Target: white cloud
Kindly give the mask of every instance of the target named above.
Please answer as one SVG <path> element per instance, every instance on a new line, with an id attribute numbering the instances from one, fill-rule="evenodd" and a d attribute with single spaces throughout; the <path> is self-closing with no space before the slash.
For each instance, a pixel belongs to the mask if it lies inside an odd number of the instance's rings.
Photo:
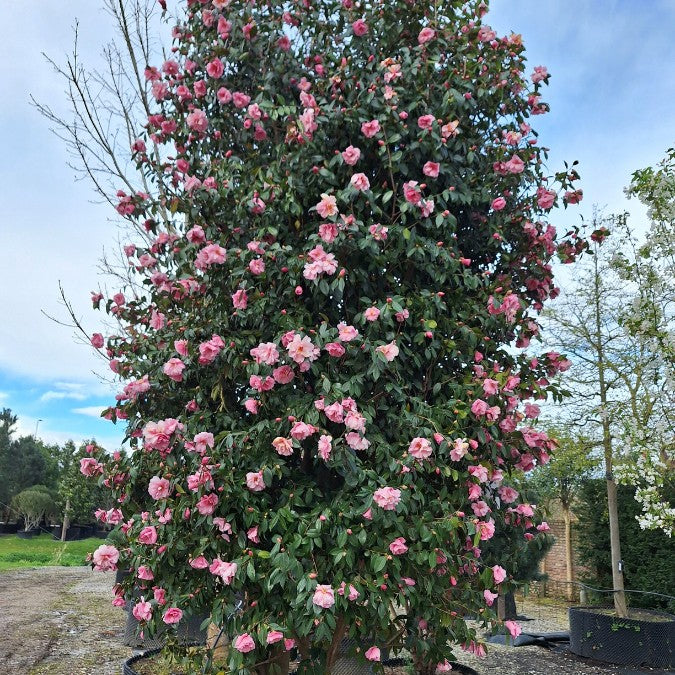
<path id="1" fill-rule="evenodd" d="M 96 418 L 100 418 L 101 414 L 106 408 L 105 406 L 88 406 L 86 407 L 81 407 L 72 409 L 71 412 L 76 414 L 83 415 Z"/>
<path id="2" fill-rule="evenodd" d="M 41 395 L 40 400 L 42 402 L 47 402 L 51 400 L 61 400 L 65 399 L 84 400 L 87 398 L 87 395 L 81 392 L 67 391 L 48 391 Z"/>

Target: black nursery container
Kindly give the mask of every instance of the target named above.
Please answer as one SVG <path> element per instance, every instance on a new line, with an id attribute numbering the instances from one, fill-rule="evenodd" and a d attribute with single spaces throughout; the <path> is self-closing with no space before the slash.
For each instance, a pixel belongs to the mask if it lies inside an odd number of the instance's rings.
<path id="1" fill-rule="evenodd" d="M 641 613 L 648 613 L 661 620 L 652 621 L 618 617 L 610 613 L 603 613 L 599 607 L 574 607 L 569 609 L 570 635 L 570 651 L 577 655 L 601 661 L 623 665 L 669 669 L 675 668 L 675 616 L 654 611 L 640 610 Z"/>

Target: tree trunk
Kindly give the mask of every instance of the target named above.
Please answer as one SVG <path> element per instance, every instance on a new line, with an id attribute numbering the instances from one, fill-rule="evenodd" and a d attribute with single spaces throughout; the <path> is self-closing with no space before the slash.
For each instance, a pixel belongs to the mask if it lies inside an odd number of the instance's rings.
<path id="1" fill-rule="evenodd" d="M 566 571 L 566 579 L 567 583 L 566 594 L 568 600 L 573 601 L 575 596 L 573 583 L 574 579 L 573 554 L 572 547 L 571 524 L 571 514 L 568 506 L 563 506 L 563 515 L 565 530 L 565 549 Z"/>
<path id="2" fill-rule="evenodd" d="M 63 522 L 62 526 L 61 537 L 61 541 L 64 542 L 66 541 L 67 533 L 69 526 L 70 499 L 67 498 L 64 510 Z"/>
<path id="3" fill-rule="evenodd" d="M 600 303 L 601 283 L 598 267 L 597 255 L 594 259 L 595 268 L 594 283 L 595 325 L 596 351 L 598 366 L 598 379 L 601 408 L 604 458 L 607 486 L 611 558 L 613 585 L 613 595 L 615 609 L 619 617 L 624 618 L 627 614 L 623 575 L 621 567 L 621 554 L 616 485 L 613 475 L 613 450 L 608 408 L 608 388 L 605 376 L 606 367 L 602 334 L 602 323 Z"/>

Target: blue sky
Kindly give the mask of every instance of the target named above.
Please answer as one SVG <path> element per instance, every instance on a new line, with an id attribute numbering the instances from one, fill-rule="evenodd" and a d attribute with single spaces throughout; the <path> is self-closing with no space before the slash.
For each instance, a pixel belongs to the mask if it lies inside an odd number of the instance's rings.
<path id="1" fill-rule="evenodd" d="M 110 21 L 96 0 L 1 0 L 0 9 L 3 37 L 0 47 L 0 130 L 4 161 L 0 162 L 2 209 L 0 217 L 0 305 L 4 311 L 0 329 L 0 406 L 10 407 L 20 417 L 20 433 L 33 434 L 39 419 L 38 436 L 53 443 L 94 437 L 111 449 L 119 444 L 122 434 L 111 424 L 96 418 L 100 409 L 110 403 L 117 387 L 95 373 L 108 377 L 107 367 L 71 331 L 50 321 L 43 313 L 65 320 L 66 314 L 59 300 L 59 280 L 88 332 L 103 331 L 102 316 L 90 309 L 89 292 L 102 284 L 97 263 L 104 248 L 114 248 L 118 233 L 113 212 L 105 205 L 94 203 L 95 196 L 88 184 L 75 181 L 63 143 L 52 135 L 45 120 L 29 105 L 30 94 L 58 109 L 65 110 L 64 87 L 41 55 L 43 51 L 60 63 L 72 47 L 72 26 L 76 17 L 80 23 L 80 57 L 88 66 L 98 66 L 102 41 L 110 35 Z M 622 0 L 493 0 L 487 20 L 499 33 L 521 32 L 527 47 L 530 66 L 546 65 L 553 76 L 546 97 L 553 112 L 535 120 L 542 144 L 552 148 L 549 165 L 553 172 L 565 161 L 579 160 L 585 199 L 581 208 L 553 215 L 552 222 L 563 227 L 590 215 L 594 202 L 612 211 L 631 211 L 633 224 L 644 229 L 644 208 L 622 196 L 633 170 L 656 163 L 675 141 L 675 76 L 672 28 L 675 24 L 675 4 L 670 0 L 631 1 Z"/>

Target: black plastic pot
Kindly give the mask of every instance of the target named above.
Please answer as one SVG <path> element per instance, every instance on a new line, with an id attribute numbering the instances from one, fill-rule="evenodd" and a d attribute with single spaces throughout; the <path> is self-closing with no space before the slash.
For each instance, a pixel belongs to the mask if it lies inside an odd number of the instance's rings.
<path id="1" fill-rule="evenodd" d="M 130 601 L 126 604 L 127 616 L 123 644 L 136 649 L 160 649 L 165 643 L 164 636 L 166 632 L 161 630 L 152 637 L 145 635 L 141 636 L 139 623 L 132 613 L 134 603 Z M 177 625 L 177 637 L 182 644 L 204 645 L 206 641 L 207 633 L 206 629 L 201 629 L 201 625 L 209 615 L 189 616 Z"/>
<path id="2" fill-rule="evenodd" d="M 16 532 L 16 536 L 21 539 L 31 539 L 36 536 L 39 536 L 40 532 L 40 528 L 35 528 L 28 530 L 19 530 Z"/>
<path id="3" fill-rule="evenodd" d="M 130 658 L 124 664 L 123 671 L 123 675 L 138 675 L 138 672 L 134 669 L 134 665 L 146 658 L 149 658 L 159 653 L 162 649 L 153 649 Z M 477 671 L 467 666 L 461 664 L 453 663 L 453 667 L 452 672 L 461 675 L 478 675 Z M 401 658 L 395 658 L 383 661 L 383 665 L 391 667 L 404 666 L 410 663 L 406 660 Z M 350 675 L 356 675 L 357 671 L 350 671 Z"/>
<path id="4" fill-rule="evenodd" d="M 639 610 L 666 620 L 653 621 L 625 618 L 619 618 L 612 614 L 604 613 L 598 607 L 574 607 L 569 609 L 570 635 L 570 651 L 580 656 L 614 664 L 669 669 L 675 668 L 675 616 L 648 610 Z"/>
<path id="5" fill-rule="evenodd" d="M 16 534 L 19 528 L 19 523 L 0 522 L 0 534 Z"/>

